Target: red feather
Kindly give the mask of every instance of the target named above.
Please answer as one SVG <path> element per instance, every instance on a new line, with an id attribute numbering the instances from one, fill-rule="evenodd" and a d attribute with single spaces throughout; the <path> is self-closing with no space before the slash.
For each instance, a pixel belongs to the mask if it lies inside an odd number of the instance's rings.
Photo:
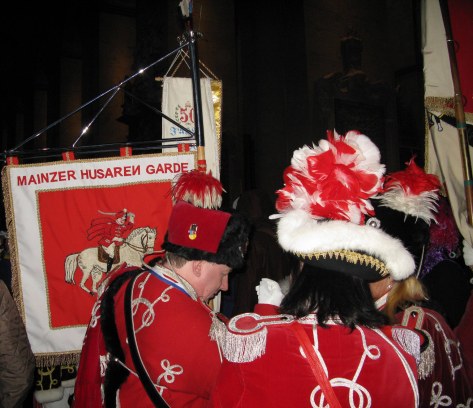
<path id="1" fill-rule="evenodd" d="M 398 186 L 402 188 L 407 195 L 417 196 L 424 192 L 435 191 L 440 189 L 441 183 L 436 175 L 427 173 L 415 164 L 415 156 L 407 163 L 407 166 L 405 170 L 392 173 L 386 177 L 386 181 L 384 186 L 384 190 L 387 191 L 394 186 Z"/>
<path id="2" fill-rule="evenodd" d="M 320 145 L 311 149 L 306 146 L 295 153 L 292 165 L 285 169 L 283 177 L 285 187 L 277 191 L 276 209 L 280 212 L 285 212 L 295 208 L 301 208 L 310 213 L 313 217 L 343 220 L 359 223 L 364 223 L 364 215 L 370 215 L 372 211 L 371 206 L 367 200 L 380 191 L 382 179 L 381 165 L 379 162 L 371 163 L 373 168 L 360 166 L 360 158 L 364 157 L 361 147 L 370 148 L 376 148 L 371 141 L 368 147 L 366 141 L 358 149 L 356 144 L 352 145 L 345 141 L 345 136 L 340 136 L 331 132 L 327 132 L 327 138 L 328 144 Z M 352 131 L 350 135 L 352 144 L 361 133 Z"/>
<path id="3" fill-rule="evenodd" d="M 198 170 L 193 170 L 182 174 L 181 174 L 172 188 L 171 192 L 174 202 L 180 201 L 181 200 L 192 204 L 198 207 L 210 209 L 218 209 L 222 202 L 222 194 L 224 190 L 220 181 L 211 175 L 211 170 L 209 173 L 205 173 Z"/>

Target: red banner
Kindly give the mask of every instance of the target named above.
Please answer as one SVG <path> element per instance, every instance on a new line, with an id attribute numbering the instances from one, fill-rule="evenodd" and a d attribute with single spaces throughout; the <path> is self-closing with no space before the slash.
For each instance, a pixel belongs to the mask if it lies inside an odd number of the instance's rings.
<path id="1" fill-rule="evenodd" d="M 39 365 L 51 365 L 77 363 L 83 339 L 100 284 L 106 276 L 122 264 L 141 266 L 143 255 L 159 250 L 165 234 L 172 203 L 170 193 L 172 180 L 180 173 L 195 169 L 195 153 L 175 153 L 149 156 L 136 156 L 94 160 L 76 160 L 30 165 L 9 165 L 4 168 L 3 188 L 10 240 L 14 294 L 25 321 L 28 336 Z"/>

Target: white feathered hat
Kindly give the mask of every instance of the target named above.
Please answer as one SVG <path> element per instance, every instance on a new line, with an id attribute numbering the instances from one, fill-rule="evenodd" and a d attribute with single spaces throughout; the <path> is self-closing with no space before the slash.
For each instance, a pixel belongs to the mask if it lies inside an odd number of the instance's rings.
<path id="1" fill-rule="evenodd" d="M 380 152 L 376 145 L 366 136 L 356 131 L 350 131 L 345 135 L 339 135 L 335 132 L 327 132 L 327 140 L 323 139 L 311 147 L 305 146 L 295 151 L 290 165 L 283 174 L 285 186 L 277 191 L 276 209 L 280 212 L 272 218 L 278 218 L 278 240 L 283 249 L 298 256 L 302 261 L 324 269 L 333 270 L 357 275 L 368 281 L 376 281 L 390 274 L 396 280 L 405 279 L 415 271 L 415 264 L 412 256 L 399 240 L 389 235 L 379 228 L 380 224 L 375 215 L 370 199 L 382 190 L 385 167 L 380 161 Z"/>
<path id="2" fill-rule="evenodd" d="M 382 193 L 376 196 L 373 202 L 377 217 L 381 223 L 381 228 L 387 233 L 400 240 L 413 256 L 420 271 L 425 249 L 429 243 L 430 237 L 430 223 L 437 222 L 436 215 L 438 209 L 441 183 L 436 175 L 427 173 L 421 168 L 417 166 L 414 157 L 406 165 L 405 169 L 386 175 Z"/>

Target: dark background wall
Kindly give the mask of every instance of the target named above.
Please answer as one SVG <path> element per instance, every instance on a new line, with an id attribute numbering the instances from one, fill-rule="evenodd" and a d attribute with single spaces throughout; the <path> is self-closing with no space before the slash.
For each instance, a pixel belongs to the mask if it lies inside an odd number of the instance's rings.
<path id="1" fill-rule="evenodd" d="M 204 35 L 198 42 L 199 57 L 223 82 L 222 165 L 221 178 L 227 192 L 225 198 L 228 204 L 244 189 L 263 188 L 273 197 L 276 189 L 282 186 L 282 174 L 295 149 L 323 138 L 328 127 L 341 131 L 359 129 L 377 141 L 389 170 L 396 170 L 413 154 L 417 154 L 422 165 L 424 136 L 422 57 L 420 53 L 419 0 L 199 0 L 194 2 L 194 28 Z M 175 48 L 182 31 L 175 0 L 91 0 L 61 4 L 35 3 L 26 7 L 18 4 L 9 15 L 3 14 L 1 28 L 2 53 L 1 72 L 1 151 L 10 149 L 125 79 Z M 160 137 L 161 118 L 120 92 L 100 115 L 82 142 L 86 144 L 154 140 Z M 81 130 L 94 116 L 105 99 L 101 98 L 23 147 L 30 150 L 46 147 L 70 146 L 79 137 Z M 154 78 L 167 72 L 170 58 L 127 84 L 128 89 L 159 109 L 161 84 Z M 359 61 L 348 70 L 341 53 L 341 40 L 346 36 L 357 37 L 362 47 Z"/>

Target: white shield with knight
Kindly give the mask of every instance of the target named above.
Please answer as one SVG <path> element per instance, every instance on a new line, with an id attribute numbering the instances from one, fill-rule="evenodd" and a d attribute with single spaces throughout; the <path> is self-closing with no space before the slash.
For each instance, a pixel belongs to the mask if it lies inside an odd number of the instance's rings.
<path id="1" fill-rule="evenodd" d="M 67 283 L 75 284 L 75 273 L 78 267 L 82 272 L 80 287 L 88 293 L 95 295 L 104 273 L 110 272 L 119 266 L 125 264 L 129 266 L 141 266 L 144 256 L 153 252 L 157 232 L 156 228 L 146 227 L 134 228 L 135 214 L 124 209 L 118 212 L 111 213 L 99 211 L 100 217 L 93 219 L 87 233 L 88 241 L 97 240 L 97 246 L 88 248 L 81 251 L 67 256 L 65 262 L 65 279 Z M 92 285 L 90 290 L 85 284 L 90 277 Z"/>

